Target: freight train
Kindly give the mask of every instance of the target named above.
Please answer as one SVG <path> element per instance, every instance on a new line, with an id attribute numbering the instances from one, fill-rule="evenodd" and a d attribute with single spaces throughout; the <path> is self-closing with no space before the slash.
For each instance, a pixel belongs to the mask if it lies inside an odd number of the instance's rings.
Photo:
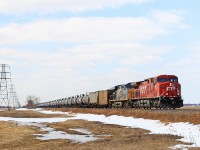
<path id="1" fill-rule="evenodd" d="M 172 109 L 179 108 L 183 106 L 183 100 L 181 96 L 181 86 L 178 81 L 178 77 L 174 75 L 160 75 L 155 77 L 149 78 L 142 81 L 135 82 L 131 82 L 126 84 L 118 85 L 106 90 L 102 90 L 74 96 L 59 99 L 47 102 L 37 104 L 37 107 L 45 108 L 46 107 L 69 107 L 92 108 L 140 108 L 149 109 L 153 108 L 160 109 Z"/>

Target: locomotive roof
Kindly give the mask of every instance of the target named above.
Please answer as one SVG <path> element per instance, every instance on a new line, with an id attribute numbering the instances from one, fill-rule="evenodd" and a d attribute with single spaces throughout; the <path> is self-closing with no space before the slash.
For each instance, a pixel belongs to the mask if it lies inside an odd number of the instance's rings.
<path id="1" fill-rule="evenodd" d="M 161 74 L 163 75 L 159 75 L 154 77 L 148 78 L 142 81 L 134 82 L 132 82 L 132 85 L 134 85 L 150 80 L 148 79 L 152 79 L 162 77 L 163 78 L 174 77 L 179 78 L 175 75 L 173 75 Z"/>
<path id="2" fill-rule="evenodd" d="M 171 76 L 176 77 L 178 76 L 172 75 L 168 75 L 165 74 L 156 76 L 157 78 L 160 77 L 170 77 Z"/>
<path id="3" fill-rule="evenodd" d="M 162 75 L 160 75 L 153 77 L 145 79 L 144 81 L 148 81 L 147 80 L 161 77 L 178 77 L 174 75 L 160 74 Z M 143 82 L 142 80 L 141 82 Z"/>

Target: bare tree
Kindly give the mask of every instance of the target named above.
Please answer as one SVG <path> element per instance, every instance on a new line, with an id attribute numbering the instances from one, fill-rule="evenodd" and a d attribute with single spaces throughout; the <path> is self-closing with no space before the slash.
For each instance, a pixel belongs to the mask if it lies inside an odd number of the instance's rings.
<path id="1" fill-rule="evenodd" d="M 26 97 L 28 98 L 26 99 L 27 103 L 26 107 L 30 109 L 35 108 L 36 108 L 36 105 L 40 102 L 40 98 L 35 96 L 30 95 Z"/>

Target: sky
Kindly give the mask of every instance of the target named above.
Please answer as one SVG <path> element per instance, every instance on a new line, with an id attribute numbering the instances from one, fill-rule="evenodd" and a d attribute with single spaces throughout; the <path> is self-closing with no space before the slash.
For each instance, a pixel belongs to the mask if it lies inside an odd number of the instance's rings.
<path id="1" fill-rule="evenodd" d="M 182 86 L 182 95 L 185 103 L 200 103 L 199 86 L 200 82 L 199 77 L 200 71 L 199 67 L 200 63 L 200 29 L 199 31 L 200 22 L 198 18 L 200 1 L 196 0 L 191 1 L 187 0 L 85 0 L 0 0 L 0 64 L 6 64 L 10 65 L 11 78 L 14 83 L 20 102 L 24 104 L 28 95 L 33 95 L 41 98 L 41 102 L 43 102 L 61 98 L 109 88 L 113 86 L 130 82 L 139 81 L 162 74 L 170 74 L 177 75 Z"/>

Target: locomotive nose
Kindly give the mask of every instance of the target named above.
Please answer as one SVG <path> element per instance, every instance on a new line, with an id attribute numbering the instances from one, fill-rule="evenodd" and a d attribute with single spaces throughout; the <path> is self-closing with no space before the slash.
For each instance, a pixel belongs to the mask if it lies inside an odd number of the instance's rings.
<path id="1" fill-rule="evenodd" d="M 171 84 L 170 82 L 169 87 L 167 87 L 167 91 L 166 95 L 169 97 L 175 97 L 179 95 L 178 93 L 178 89 L 176 87 L 172 82 Z"/>

